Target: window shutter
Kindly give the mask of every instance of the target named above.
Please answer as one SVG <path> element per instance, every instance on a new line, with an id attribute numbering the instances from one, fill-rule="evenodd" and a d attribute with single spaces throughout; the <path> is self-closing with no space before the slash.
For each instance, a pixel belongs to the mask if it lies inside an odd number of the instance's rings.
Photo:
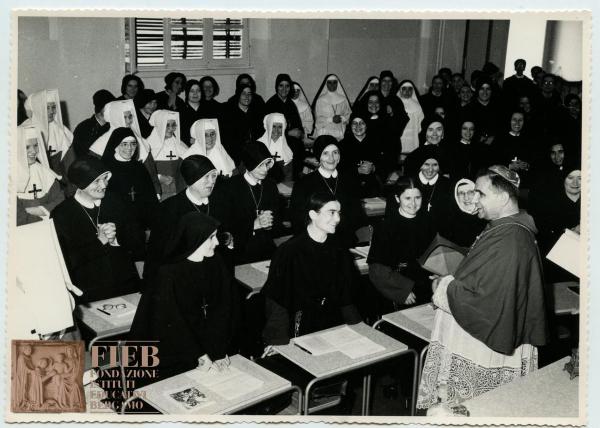
<path id="1" fill-rule="evenodd" d="M 213 19 L 213 59 L 238 59 L 243 57 L 243 19 L 235 19 L 227 18 L 225 19 Z"/>
<path id="2" fill-rule="evenodd" d="M 135 40 L 137 63 L 142 66 L 147 65 L 157 65 L 165 63 L 164 52 L 164 22 L 162 18 L 135 18 L 135 32 L 136 36 Z"/>
<path id="3" fill-rule="evenodd" d="M 170 48 L 171 60 L 196 60 L 204 58 L 204 30 L 203 19 L 198 19 L 178 18 L 176 19 L 170 19 L 171 41 Z"/>

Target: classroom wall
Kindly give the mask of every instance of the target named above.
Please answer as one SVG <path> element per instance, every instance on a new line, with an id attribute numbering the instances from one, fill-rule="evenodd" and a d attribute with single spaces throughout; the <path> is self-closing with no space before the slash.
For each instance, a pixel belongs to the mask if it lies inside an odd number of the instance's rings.
<path id="1" fill-rule="evenodd" d="M 442 65 L 459 71 L 462 63 L 465 21 L 350 20 L 304 19 L 251 19 L 249 25 L 251 61 L 250 67 L 211 72 L 222 88 L 218 99 L 223 101 L 233 94 L 235 78 L 239 73 L 248 72 L 256 78 L 258 91 L 266 100 L 273 94 L 275 77 L 279 72 L 287 72 L 302 85 L 309 99 L 313 98 L 325 75 L 329 73 L 338 74 L 352 102 L 370 75 L 378 75 L 382 69 L 391 69 L 399 79 L 408 78 L 413 80 L 422 94 L 426 90 L 432 77 Z M 123 18 L 48 18 L 26 17 L 19 21 L 19 71 L 18 86 L 28 94 L 44 88 L 59 88 L 64 105 L 63 112 L 71 129 L 92 113 L 91 96 L 96 89 L 106 88 L 118 96 L 120 92 L 120 81 L 125 72 Z M 147 87 L 160 91 L 164 87 L 163 72 L 139 72 Z M 185 73 L 190 78 L 200 78 L 206 72 L 199 70 Z M 502 47 L 494 45 L 494 54 L 504 55 Z M 481 63 L 474 62 L 478 68 Z"/>

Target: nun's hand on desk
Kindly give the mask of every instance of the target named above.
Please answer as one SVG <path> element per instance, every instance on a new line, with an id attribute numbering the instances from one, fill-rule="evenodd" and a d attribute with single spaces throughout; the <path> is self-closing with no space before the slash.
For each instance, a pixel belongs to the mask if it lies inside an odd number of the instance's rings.
<path id="1" fill-rule="evenodd" d="M 410 293 L 406 299 L 404 303 L 406 305 L 411 305 L 416 303 L 416 295 L 412 292 L 410 292 Z"/>
<path id="2" fill-rule="evenodd" d="M 205 372 L 209 371 L 213 363 L 209 356 L 205 353 L 204 355 L 198 358 L 198 364 L 196 368 L 201 371 Z"/>
<path id="3" fill-rule="evenodd" d="M 333 119 L 333 122 L 337 124 L 341 123 L 342 119 L 341 120 L 341 116 L 336 114 L 335 116 L 334 114 L 332 121 Z"/>

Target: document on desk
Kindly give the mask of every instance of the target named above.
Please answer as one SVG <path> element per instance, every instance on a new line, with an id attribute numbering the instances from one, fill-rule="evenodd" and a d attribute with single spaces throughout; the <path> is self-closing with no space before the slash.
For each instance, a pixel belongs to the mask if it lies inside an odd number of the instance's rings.
<path id="1" fill-rule="evenodd" d="M 360 358 L 383 351 L 385 348 L 353 330 L 348 325 L 329 331 L 308 335 L 293 339 L 294 343 L 316 356 L 338 351 L 353 359 Z"/>
<path id="2" fill-rule="evenodd" d="M 252 267 L 265 274 L 268 274 L 270 265 L 270 260 L 266 260 L 266 261 L 257 262 L 251 264 Z"/>
<path id="3" fill-rule="evenodd" d="M 137 306 L 127 301 L 122 297 L 117 297 L 94 302 L 91 304 L 97 313 L 97 314 L 110 321 L 126 319 L 133 316 L 136 312 Z"/>
<path id="4" fill-rule="evenodd" d="M 433 329 L 433 325 L 435 316 L 435 310 L 432 304 L 424 304 L 412 308 L 406 309 L 401 311 L 402 314 L 411 320 L 431 330 Z"/>
<path id="5" fill-rule="evenodd" d="M 229 366 L 229 370 L 224 370 L 221 372 L 212 369 L 207 372 L 203 372 L 199 370 L 194 370 L 188 373 L 187 375 L 203 386 L 227 400 L 233 400 L 248 394 L 263 387 L 264 382 L 261 380 L 234 367 Z"/>

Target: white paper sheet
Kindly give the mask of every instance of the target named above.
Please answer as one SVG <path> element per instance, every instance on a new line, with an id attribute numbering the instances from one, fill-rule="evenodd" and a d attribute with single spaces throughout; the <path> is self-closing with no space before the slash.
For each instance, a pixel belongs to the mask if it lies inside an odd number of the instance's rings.
<path id="1" fill-rule="evenodd" d="M 268 274 L 270 265 L 270 260 L 265 261 L 253 263 L 252 262 L 251 266 L 256 269 L 263 273 Z"/>
<path id="2" fill-rule="evenodd" d="M 207 372 L 203 372 L 199 370 L 191 371 L 187 376 L 218 395 L 227 400 L 233 400 L 253 392 L 259 389 L 263 386 L 264 382 L 257 378 L 230 366 L 229 370 L 225 370 L 221 372 L 212 369 Z"/>
<path id="3" fill-rule="evenodd" d="M 580 235 L 568 229 L 567 229 L 559 239 L 546 257 L 550 260 L 579 278 L 580 258 L 581 254 Z"/>
<path id="4" fill-rule="evenodd" d="M 110 321 L 116 318 L 121 319 L 133 318 L 137 308 L 137 306 L 127 301 L 122 297 L 117 297 L 94 302 L 91 305 L 98 315 Z"/>
<path id="5" fill-rule="evenodd" d="M 339 351 L 350 358 L 355 359 L 383 351 L 385 348 L 353 330 L 349 326 L 344 326 L 334 330 L 308 335 L 298 338 L 293 339 L 294 343 L 309 351 L 314 355 L 322 355 L 327 353 Z"/>

